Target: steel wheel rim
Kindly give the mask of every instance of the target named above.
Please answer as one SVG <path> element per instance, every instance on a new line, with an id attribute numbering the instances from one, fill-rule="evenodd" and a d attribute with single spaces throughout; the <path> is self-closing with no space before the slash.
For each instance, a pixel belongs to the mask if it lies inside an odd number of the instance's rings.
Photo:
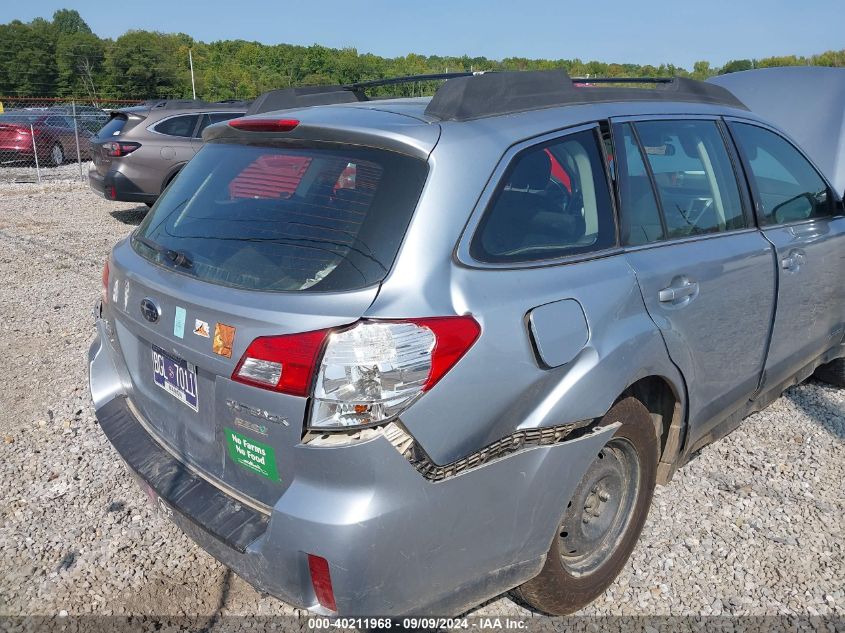
<path id="1" fill-rule="evenodd" d="M 612 439 L 602 449 L 585 474 L 578 486 L 566 511 L 558 532 L 560 559 L 565 570 L 573 576 L 584 576 L 595 572 L 614 554 L 628 526 L 640 492 L 640 461 L 636 449 L 630 441 L 621 437 Z"/>
<path id="2" fill-rule="evenodd" d="M 51 152 L 51 157 L 53 161 L 56 165 L 61 165 L 63 161 L 63 153 L 61 147 L 57 145 L 54 145 Z"/>

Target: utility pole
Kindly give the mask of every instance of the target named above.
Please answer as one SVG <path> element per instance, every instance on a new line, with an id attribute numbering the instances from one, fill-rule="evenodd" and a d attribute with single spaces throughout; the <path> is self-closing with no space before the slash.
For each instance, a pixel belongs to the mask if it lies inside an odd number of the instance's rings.
<path id="1" fill-rule="evenodd" d="M 192 58 L 192 52 L 189 47 L 189 61 L 191 77 L 192 89 L 193 99 L 196 100 L 196 92 L 195 85 L 194 72 Z"/>

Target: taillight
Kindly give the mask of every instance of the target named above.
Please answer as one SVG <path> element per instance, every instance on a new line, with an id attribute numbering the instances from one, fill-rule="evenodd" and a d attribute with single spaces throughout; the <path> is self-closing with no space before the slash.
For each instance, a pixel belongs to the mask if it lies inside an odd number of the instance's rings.
<path id="1" fill-rule="evenodd" d="M 239 130 L 255 132 L 285 132 L 290 131 L 299 125 L 299 120 L 291 119 L 241 118 L 238 118 L 227 121 L 229 126 Z"/>
<path id="2" fill-rule="evenodd" d="M 252 342 L 240 360 L 232 376 L 233 380 L 293 395 L 304 396 L 308 395 L 317 360 L 328 330 L 320 330 L 297 334 L 267 337 L 259 337 Z"/>
<path id="3" fill-rule="evenodd" d="M 109 278 L 110 274 L 109 265 L 108 259 L 107 259 L 104 266 L 102 273 L 102 289 L 101 294 L 103 304 L 108 304 L 108 300 Z"/>
<path id="4" fill-rule="evenodd" d="M 233 373 L 233 380 L 298 396 L 314 395 L 308 427 L 318 429 L 339 429 L 383 424 L 396 417 L 419 396 L 437 383 L 469 349 L 480 334 L 480 326 L 470 315 L 402 320 L 361 321 L 349 328 L 340 330 L 322 330 L 290 335 L 258 338 L 247 349 Z"/>
<path id="5" fill-rule="evenodd" d="M 308 554 L 308 560 L 309 570 L 314 591 L 316 597 L 321 606 L 333 611 L 337 611 L 336 603 L 333 590 L 328 563 L 325 558 L 312 554 Z"/>
<path id="6" fill-rule="evenodd" d="M 123 142 L 111 141 L 102 144 L 107 156 L 112 157 L 120 157 L 125 156 L 133 152 L 139 148 L 142 144 L 135 142 Z"/>
<path id="7" fill-rule="evenodd" d="M 461 316 L 391 321 L 362 321 L 349 329 L 330 333 L 314 387 L 314 399 L 308 426 L 315 429 L 348 428 L 383 424 L 396 417 L 426 391 L 432 388 L 458 361 L 469 349 L 480 333 L 480 326 L 471 316 Z"/>

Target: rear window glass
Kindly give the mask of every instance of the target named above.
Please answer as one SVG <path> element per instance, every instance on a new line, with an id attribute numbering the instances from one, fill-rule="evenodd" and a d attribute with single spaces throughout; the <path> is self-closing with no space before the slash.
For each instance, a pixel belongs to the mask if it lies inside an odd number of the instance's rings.
<path id="1" fill-rule="evenodd" d="M 180 173 L 139 227 L 137 235 L 160 245 L 158 249 L 133 239 L 133 248 L 146 258 L 202 280 L 238 288 L 271 291 L 341 291 L 366 287 L 382 281 L 392 265 L 428 173 L 425 161 L 381 150 L 358 148 L 289 148 L 207 143 Z M 191 264 L 176 266 L 160 247 L 184 254 Z"/>
<path id="2" fill-rule="evenodd" d="M 118 115 L 112 117 L 98 132 L 99 137 L 119 136 L 127 121 L 127 117 L 124 115 Z"/>
<path id="3" fill-rule="evenodd" d="M 602 250 L 615 244 L 616 228 L 604 165 L 595 131 L 589 130 L 568 135 L 561 139 L 528 149 L 515 158 L 480 224 L 470 248 L 471 255 L 479 261 L 495 263 L 536 261 Z"/>
<path id="4" fill-rule="evenodd" d="M 60 116 L 51 116 L 46 119 L 45 124 L 49 126 L 58 127 L 68 127 L 73 125 L 73 122 L 66 119 L 66 117 Z"/>
<path id="5" fill-rule="evenodd" d="M 2 114 L 0 114 L 0 124 L 19 124 L 23 123 L 28 124 L 35 123 L 44 116 L 40 114 L 25 114 L 13 112 Z"/>

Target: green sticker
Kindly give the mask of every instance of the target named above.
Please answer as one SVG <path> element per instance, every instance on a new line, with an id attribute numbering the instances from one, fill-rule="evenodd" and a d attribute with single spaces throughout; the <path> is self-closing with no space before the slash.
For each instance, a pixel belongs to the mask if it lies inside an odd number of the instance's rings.
<path id="1" fill-rule="evenodd" d="M 226 427 L 225 432 L 229 455 L 232 460 L 251 471 L 273 481 L 279 481 L 273 448 Z"/>

